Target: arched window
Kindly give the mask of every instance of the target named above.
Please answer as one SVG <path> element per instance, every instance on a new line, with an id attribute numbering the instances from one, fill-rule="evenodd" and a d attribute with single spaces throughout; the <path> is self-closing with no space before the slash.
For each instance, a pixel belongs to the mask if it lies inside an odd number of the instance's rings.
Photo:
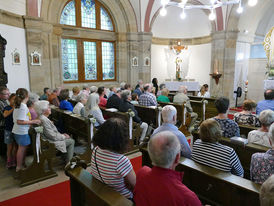
<path id="1" fill-rule="evenodd" d="M 62 59 L 62 63 L 63 81 L 66 83 L 95 81 L 112 81 L 116 80 L 115 41 L 110 41 L 96 38 L 86 39 L 71 37 L 66 36 L 61 39 Z M 95 0 L 70 0 L 65 6 L 62 12 L 60 20 L 60 24 L 61 24 L 83 28 L 79 32 L 91 29 L 96 30 L 101 30 L 102 34 L 112 32 L 115 36 L 115 30 L 112 19 L 109 13 L 99 1 Z"/>

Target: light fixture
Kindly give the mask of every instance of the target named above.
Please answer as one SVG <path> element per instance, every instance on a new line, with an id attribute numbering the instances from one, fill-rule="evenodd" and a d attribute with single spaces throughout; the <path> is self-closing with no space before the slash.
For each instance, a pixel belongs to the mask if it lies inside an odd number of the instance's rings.
<path id="1" fill-rule="evenodd" d="M 160 15 L 162 16 L 166 16 L 167 12 L 166 8 L 164 6 L 160 11 Z"/>
<path id="2" fill-rule="evenodd" d="M 211 21 L 215 20 L 216 16 L 212 8 L 211 11 L 211 12 L 209 16 L 209 20 Z"/>
<path id="3" fill-rule="evenodd" d="M 161 0 L 162 8 L 160 11 L 161 16 L 165 16 L 167 13 L 167 9 L 166 11 L 167 6 L 179 7 L 180 8 L 185 10 L 180 14 L 181 19 L 182 18 L 186 18 L 186 14 L 184 13 L 186 10 L 195 9 L 199 9 L 210 10 L 211 12 L 208 18 L 211 20 L 217 19 L 216 18 L 216 14 L 212 11 L 214 10 L 221 7 L 231 5 L 237 4 L 239 5 L 237 9 L 236 9 L 238 13 L 242 13 L 244 9 L 242 6 L 242 0 L 210 0 L 209 3 L 205 4 L 193 4 L 187 0 L 175 1 L 165 0 Z M 248 0 L 248 5 L 250 6 L 254 6 L 257 4 L 258 0 Z"/>
<path id="4" fill-rule="evenodd" d="M 186 18 L 186 14 L 184 9 L 183 9 L 181 14 L 180 15 L 181 19 L 185 19 Z"/>
<path id="5" fill-rule="evenodd" d="M 251 7 L 255 6 L 257 4 L 258 0 L 248 0 L 248 5 Z"/>

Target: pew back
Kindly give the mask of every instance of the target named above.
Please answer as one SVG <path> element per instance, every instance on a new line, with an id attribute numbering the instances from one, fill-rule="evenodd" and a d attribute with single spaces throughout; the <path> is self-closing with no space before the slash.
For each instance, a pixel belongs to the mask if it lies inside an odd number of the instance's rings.
<path id="1" fill-rule="evenodd" d="M 154 129 L 158 127 L 158 112 L 159 112 L 157 108 L 148 107 L 139 105 L 134 105 L 134 106 L 138 113 L 138 115 L 141 119 L 142 121 L 147 123 L 148 125 L 152 125 Z"/>
<path id="2" fill-rule="evenodd" d="M 259 205 L 259 195 L 260 185 L 252 182 L 246 179 L 212 168 L 196 163 L 189 159 L 185 158 L 181 158 L 180 164 L 176 168 L 176 170 L 184 173 L 183 179 L 183 183 L 194 192 L 196 193 L 202 202 L 208 203 L 214 205 L 223 205 L 228 206 L 235 205 L 248 206 L 252 205 L 256 206 Z M 142 153 L 142 161 L 143 165 L 152 166 L 146 146 L 139 149 Z"/>
<path id="3" fill-rule="evenodd" d="M 133 206 L 132 202 L 108 186 L 102 183 L 91 175 L 88 171 L 80 167 L 76 167 L 76 168 L 66 171 L 66 173 L 70 178 L 71 204 L 73 206 L 87 206 L 85 205 L 97 206 L 101 205 L 108 206 Z"/>

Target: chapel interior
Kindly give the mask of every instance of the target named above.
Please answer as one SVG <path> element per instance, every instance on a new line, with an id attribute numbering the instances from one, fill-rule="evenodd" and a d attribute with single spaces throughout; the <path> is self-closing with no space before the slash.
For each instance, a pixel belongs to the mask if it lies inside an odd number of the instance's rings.
<path id="1" fill-rule="evenodd" d="M 273 69 L 274 65 L 274 0 L 268 0 L 15 0 L 11 1 L 0 0 L 0 80 L 1 86 L 6 86 L 12 94 L 19 88 L 24 88 L 41 96 L 45 87 L 53 89 L 59 87 L 71 90 L 76 86 L 80 88 L 92 86 L 119 87 L 122 82 L 130 84 L 133 90 L 139 79 L 148 84 L 154 78 L 158 78 L 158 85 L 165 83 L 170 91 L 177 91 L 177 85 L 186 85 L 190 96 L 196 96 L 203 84 L 209 85 L 210 98 L 215 99 L 223 96 L 229 99 L 231 107 L 241 107 L 245 99 L 251 99 L 257 102 L 264 99 L 264 91 L 268 89 L 274 89 Z M 5 159 L 1 157 L 0 162 L 0 202 L 8 200 L 65 181 L 69 179 L 64 172 L 64 166 L 59 164 L 55 168 L 57 176 L 22 187 L 14 177 L 16 171 L 10 171 L 5 168 Z M 138 151 L 128 156 L 132 158 L 143 155 Z M 236 94 L 240 87 L 241 96 Z M 226 203 L 217 205 L 230 205 Z"/>

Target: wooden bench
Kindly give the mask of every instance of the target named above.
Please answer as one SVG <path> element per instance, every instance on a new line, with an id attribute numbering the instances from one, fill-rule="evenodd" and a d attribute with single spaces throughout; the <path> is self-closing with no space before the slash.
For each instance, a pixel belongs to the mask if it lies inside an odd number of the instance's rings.
<path id="1" fill-rule="evenodd" d="M 190 189 L 197 194 L 200 200 L 204 203 L 215 205 L 219 205 L 230 206 L 234 205 L 249 206 L 256 206 L 260 205 L 259 201 L 259 197 L 260 185 L 252 182 L 248 180 L 210 167 L 196 163 L 189 159 L 185 158 L 181 158 L 180 164 L 176 167 L 176 171 L 184 172 L 183 183 Z M 146 147 L 143 147 L 139 150 L 142 152 L 143 164 L 151 167 L 151 161 Z"/>
<path id="2" fill-rule="evenodd" d="M 132 134 L 132 139 L 129 139 L 129 144 L 128 149 L 126 153 L 126 155 L 133 153 L 139 150 L 139 144 L 140 138 L 142 131 L 141 127 L 140 129 L 140 124 L 137 123 L 133 121 Z M 109 111 L 106 109 L 105 108 L 101 108 L 102 112 L 104 116 L 110 118 L 114 117 L 123 119 L 126 123 L 128 126 L 129 124 L 129 114 L 126 112 L 113 112 Z"/>
<path id="3" fill-rule="evenodd" d="M 213 98 L 208 98 L 193 96 L 187 96 L 191 99 L 190 100 L 198 101 L 202 101 L 206 100 L 208 102 L 206 106 L 206 112 L 205 119 L 211 118 L 218 115 L 218 112 L 215 106 L 215 100 L 217 99 Z M 195 112 L 194 108 L 193 109 Z"/>
<path id="4" fill-rule="evenodd" d="M 242 165 L 244 170 L 244 176 L 246 179 L 250 179 L 250 166 L 251 158 L 253 154 L 259 152 L 263 153 L 267 151 L 269 148 L 255 144 L 249 143 L 246 145 L 241 145 L 231 142 L 230 138 L 222 137 L 220 141 L 219 142 L 224 145 L 226 145 L 233 148 L 237 154 Z M 198 133 L 196 132 L 197 133 L 193 133 L 194 141 L 195 142 L 199 137 Z"/>
<path id="5" fill-rule="evenodd" d="M 66 167 L 65 173 L 70 179 L 71 204 L 71 206 L 84 206 L 88 205 L 101 206 L 132 206 L 135 204 L 117 192 L 107 185 L 101 182 L 92 176 L 89 172 L 85 170 L 86 166 L 82 167 L 77 164 L 74 168 Z"/>
<path id="6" fill-rule="evenodd" d="M 36 134 L 37 134 L 34 128 L 33 127 L 28 131 L 32 141 L 33 159 L 33 160 L 30 166 L 28 166 L 25 170 L 21 170 L 18 175 L 18 177 L 20 181 L 20 186 L 25 186 L 57 176 L 57 173 L 53 170 L 52 163 L 53 160 L 55 156 L 55 146 L 54 144 L 47 141 L 42 138 L 42 135 L 40 135 L 40 147 L 41 152 L 39 152 L 39 163 L 38 161 L 38 157 L 36 151 Z M 47 161 L 47 165 L 45 165 L 46 160 Z"/>
<path id="7" fill-rule="evenodd" d="M 91 153 L 90 144 L 91 146 L 90 132 L 90 128 L 91 122 L 89 118 L 82 117 L 78 115 L 70 113 L 67 112 L 69 111 L 62 110 L 52 105 L 51 110 L 52 112 L 50 116 L 50 119 L 56 123 L 60 121 L 61 121 L 63 126 L 66 133 L 72 134 L 74 139 L 76 139 L 80 137 L 84 138 L 87 142 L 86 151 L 82 154 L 79 156 L 83 159 L 88 163 L 90 162 Z M 94 129 L 94 134 L 95 132 L 95 127 Z"/>
<path id="8" fill-rule="evenodd" d="M 155 108 L 144 106 L 138 105 L 134 105 L 134 106 L 138 113 L 138 115 L 141 119 L 142 121 L 147 123 L 147 124 L 152 126 L 153 128 L 157 128 L 159 126 L 158 123 L 158 116 L 159 112 L 157 108 Z"/>

